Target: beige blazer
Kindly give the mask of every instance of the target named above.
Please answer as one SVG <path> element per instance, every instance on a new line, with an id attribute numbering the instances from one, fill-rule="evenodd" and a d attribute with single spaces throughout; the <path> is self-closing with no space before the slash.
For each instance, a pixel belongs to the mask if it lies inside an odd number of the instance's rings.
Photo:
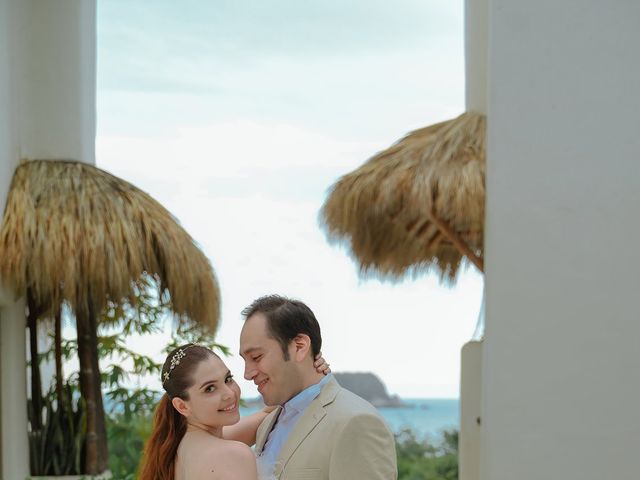
<path id="1" fill-rule="evenodd" d="M 394 437 L 382 418 L 373 406 L 363 399 L 341 387 L 335 379 L 331 378 L 299 419 L 279 454 L 275 467 L 275 476 L 279 480 L 397 480 L 397 473 L 395 445 Z M 256 454 L 260 454 L 272 429 L 276 422 L 280 409 L 276 409 L 267 416 L 258 429 L 256 443 Z"/>

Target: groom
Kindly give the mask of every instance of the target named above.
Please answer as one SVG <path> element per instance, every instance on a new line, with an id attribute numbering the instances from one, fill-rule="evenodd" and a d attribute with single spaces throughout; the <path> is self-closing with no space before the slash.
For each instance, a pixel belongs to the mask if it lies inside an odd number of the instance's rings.
<path id="1" fill-rule="evenodd" d="M 396 458 L 394 437 L 374 407 L 363 399 L 342 388 L 331 375 L 325 376 L 314 368 L 313 361 L 321 346 L 320 327 L 313 313 L 304 303 L 275 295 L 258 298 L 242 312 L 245 320 L 240 339 L 240 352 L 245 362 L 245 378 L 254 381 L 266 405 L 278 406 L 262 423 L 258 430 L 256 444 L 258 471 L 271 471 L 277 479 L 313 480 L 393 480 L 397 478 Z"/>

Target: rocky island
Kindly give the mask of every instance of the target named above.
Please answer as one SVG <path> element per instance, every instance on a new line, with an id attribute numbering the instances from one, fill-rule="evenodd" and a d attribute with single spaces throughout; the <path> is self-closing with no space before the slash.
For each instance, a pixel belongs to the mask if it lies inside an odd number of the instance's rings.
<path id="1" fill-rule="evenodd" d="M 357 372 L 355 373 L 347 372 L 333 374 L 340 385 L 344 388 L 352 392 L 368 401 L 376 407 L 401 407 L 405 406 L 401 399 L 396 395 L 389 395 L 385 386 L 381 380 L 374 374 L 369 372 Z"/>

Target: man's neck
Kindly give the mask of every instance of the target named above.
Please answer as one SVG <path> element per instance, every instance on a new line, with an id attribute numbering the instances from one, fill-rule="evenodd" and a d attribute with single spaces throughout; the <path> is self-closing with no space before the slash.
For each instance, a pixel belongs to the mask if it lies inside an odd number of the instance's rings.
<path id="1" fill-rule="evenodd" d="M 303 386 L 301 390 L 301 391 L 304 390 L 309 387 L 318 383 L 323 379 L 325 375 L 314 370 L 314 372 L 310 374 L 306 377 L 303 380 Z"/>
<path id="2" fill-rule="evenodd" d="M 326 375 L 319 373 L 315 370 L 307 375 L 303 376 L 301 380 L 300 387 L 287 401 L 287 402 L 298 395 L 305 390 L 310 387 L 319 383 Z"/>

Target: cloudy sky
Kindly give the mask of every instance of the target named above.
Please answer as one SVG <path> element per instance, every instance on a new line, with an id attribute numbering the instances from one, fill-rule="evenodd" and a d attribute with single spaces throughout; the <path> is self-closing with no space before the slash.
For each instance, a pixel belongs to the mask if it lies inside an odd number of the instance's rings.
<path id="1" fill-rule="evenodd" d="M 463 3 L 443 0 L 260 1 L 227 0 L 151 1 L 110 0 L 98 2 L 98 118 L 97 165 L 131 182 L 154 196 L 177 217 L 210 258 L 222 287 L 223 311 L 218 340 L 237 353 L 241 309 L 261 294 L 280 293 L 302 299 L 315 311 L 323 330 L 325 356 L 336 371 L 373 371 L 381 377 L 391 392 L 407 397 L 458 397 L 459 348 L 473 333 L 481 302 L 482 278 L 471 268 L 461 275 L 455 287 L 440 285 L 435 274 L 393 283 L 359 279 L 355 265 L 344 248 L 329 245 L 316 219 L 330 185 L 411 130 L 458 115 L 464 110 Z M 158 356 L 166 337 L 159 336 L 154 343 L 139 347 Z M 243 363 L 237 355 L 227 362 L 241 381 Z M 257 395 L 251 383 L 240 381 L 245 396 Z"/>

